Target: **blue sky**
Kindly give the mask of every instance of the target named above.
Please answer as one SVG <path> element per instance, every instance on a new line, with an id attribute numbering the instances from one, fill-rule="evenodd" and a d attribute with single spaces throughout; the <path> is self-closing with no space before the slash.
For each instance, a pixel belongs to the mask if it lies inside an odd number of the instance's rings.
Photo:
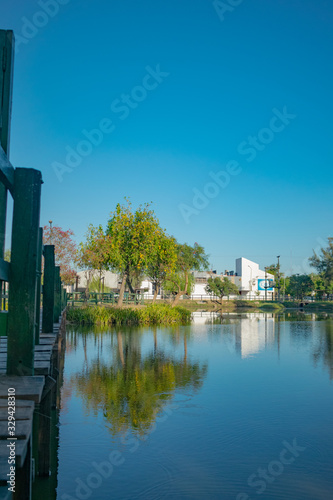
<path id="1" fill-rule="evenodd" d="M 135 205 L 151 201 L 162 225 L 181 242 L 200 242 L 209 254 L 212 267 L 218 271 L 235 269 L 234 258 L 244 256 L 264 266 L 275 262 L 278 254 L 284 271 L 307 272 L 306 259 L 332 235 L 332 103 L 333 73 L 331 59 L 333 40 L 333 4 L 327 0 L 250 0 L 223 2 L 230 7 L 224 14 L 209 0 L 111 0 L 39 0 L 14 0 L 10 3 L 0 0 L 1 28 L 14 29 L 17 41 L 15 61 L 11 153 L 12 165 L 41 169 L 44 178 L 41 225 L 53 219 L 53 224 L 74 230 L 77 241 L 83 240 L 88 223 L 105 225 L 112 210 L 127 195 Z M 211 173 L 219 174 L 224 181 L 218 186 Z M 76 159 L 66 157 L 69 151 L 76 151 Z"/>

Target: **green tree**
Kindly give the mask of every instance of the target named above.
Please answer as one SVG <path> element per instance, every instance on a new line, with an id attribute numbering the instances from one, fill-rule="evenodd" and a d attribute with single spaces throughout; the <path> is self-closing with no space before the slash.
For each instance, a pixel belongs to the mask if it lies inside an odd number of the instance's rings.
<path id="1" fill-rule="evenodd" d="M 314 291 L 316 296 L 319 300 L 323 298 L 323 294 L 325 293 L 327 288 L 325 282 L 324 278 L 320 275 L 319 274 L 311 273 L 310 276 L 312 281 L 314 285 L 313 291 Z"/>
<path id="2" fill-rule="evenodd" d="M 195 243 L 193 247 L 185 243 L 177 245 L 177 259 L 175 268 L 175 272 L 167 277 L 165 288 L 175 294 L 175 298 L 172 305 L 173 307 L 177 305 L 181 296 L 187 294 L 193 281 L 191 277 L 191 272 L 196 270 L 197 271 L 203 270 L 208 268 L 208 257 L 205 253 L 204 248 L 197 243 Z"/>
<path id="3" fill-rule="evenodd" d="M 177 248 L 175 239 L 163 233 L 157 235 L 157 241 L 153 244 L 151 258 L 147 266 L 146 274 L 151 280 L 155 287 L 153 301 L 155 303 L 159 288 L 166 282 L 167 276 L 172 274 L 175 269 L 177 258 L 177 254 L 176 252 Z"/>
<path id="4" fill-rule="evenodd" d="M 272 264 L 266 268 L 266 271 L 274 276 L 274 287 L 278 290 L 279 290 L 283 289 L 284 285 L 284 277 L 285 279 L 284 273 L 280 271 L 280 266 L 276 264 Z"/>
<path id="5" fill-rule="evenodd" d="M 90 223 L 86 235 L 86 241 L 80 243 L 76 259 L 79 267 L 87 271 L 87 292 L 89 289 L 89 285 L 91 278 L 92 280 L 94 270 L 98 270 L 99 280 L 98 291 L 101 292 L 101 281 L 104 271 L 109 270 L 109 257 L 111 246 L 111 237 L 105 233 L 101 225 L 95 227 Z"/>
<path id="6" fill-rule="evenodd" d="M 313 281 L 309 275 L 294 275 L 290 276 L 289 282 L 287 290 L 287 293 L 296 298 L 302 301 L 304 296 L 308 295 L 313 291 L 314 287 Z"/>
<path id="7" fill-rule="evenodd" d="M 225 276 L 222 280 L 218 277 L 214 278 L 208 278 L 208 283 L 205 289 L 208 294 L 218 296 L 220 297 L 221 306 L 222 306 L 223 296 L 238 295 L 239 291 L 238 287 L 227 278 Z"/>
<path id="8" fill-rule="evenodd" d="M 315 251 L 313 251 L 313 256 L 309 258 L 310 265 L 317 269 L 318 273 L 322 275 L 325 280 L 329 282 L 333 281 L 333 237 L 328 237 L 328 246 L 325 248 L 321 248 L 321 254 L 317 255 Z"/>
<path id="9" fill-rule="evenodd" d="M 319 255 L 313 250 L 313 256 L 309 258 L 309 262 L 311 266 L 315 268 L 324 281 L 325 287 L 325 291 L 328 295 L 332 293 L 333 283 L 333 237 L 328 237 L 328 245 L 326 248 L 322 248 Z"/>
<path id="10" fill-rule="evenodd" d="M 149 208 L 150 204 L 140 205 L 138 209 L 134 211 L 129 200 L 127 200 L 127 206 L 118 204 L 115 211 L 111 213 L 111 219 L 108 221 L 107 232 L 111 239 L 110 251 L 108 259 L 109 265 L 118 271 L 122 277 L 122 281 L 119 295 L 118 306 L 121 307 L 123 303 L 123 299 L 126 282 L 131 292 L 134 291 L 132 285 L 133 279 L 138 280 L 146 270 L 152 261 L 154 254 L 154 246 L 163 232 L 160 227 L 159 222 L 155 215 L 154 211 Z"/>

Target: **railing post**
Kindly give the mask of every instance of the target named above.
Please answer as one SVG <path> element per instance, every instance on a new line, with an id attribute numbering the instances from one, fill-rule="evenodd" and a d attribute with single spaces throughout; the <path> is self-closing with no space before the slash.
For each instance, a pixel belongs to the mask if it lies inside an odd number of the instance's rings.
<path id="1" fill-rule="evenodd" d="M 35 329 L 35 345 L 39 344 L 40 324 L 40 315 L 41 293 L 41 280 L 42 258 L 43 236 L 43 228 L 39 228 L 38 234 L 37 257 L 36 282 L 37 280 L 36 289 L 36 306 Z"/>
<path id="2" fill-rule="evenodd" d="M 60 303 L 60 267 L 56 265 L 55 269 L 54 290 L 54 322 L 58 322 L 59 320 L 61 304 Z"/>
<path id="3" fill-rule="evenodd" d="M 55 264 L 54 245 L 44 245 L 44 273 L 43 296 L 43 304 L 42 325 L 42 329 L 43 333 L 53 333 L 54 313 L 54 291 L 55 269 Z"/>
<path id="4" fill-rule="evenodd" d="M 7 375 L 34 375 L 34 370 L 35 320 L 36 314 L 36 291 L 37 245 L 39 229 L 41 186 L 42 179 L 41 172 L 32 169 L 16 168 L 14 176 L 14 202 L 12 236 L 11 253 L 11 269 L 8 311 L 8 328 Z"/>
<path id="5" fill-rule="evenodd" d="M 15 41 L 13 31 L 9 30 L 0 30 L 0 144 L 9 159 L 11 114 L 12 104 L 13 73 L 14 61 L 14 49 Z M 6 223 L 7 205 L 7 189 L 4 184 L 0 181 L 0 258 L 4 258 L 5 246 Z M 2 292 L 2 282 L 0 280 L 0 287 Z"/>

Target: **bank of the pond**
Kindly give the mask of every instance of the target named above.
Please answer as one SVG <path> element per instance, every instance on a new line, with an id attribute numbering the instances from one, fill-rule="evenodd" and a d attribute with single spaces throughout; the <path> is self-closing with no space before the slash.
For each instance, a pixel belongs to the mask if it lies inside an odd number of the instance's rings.
<path id="1" fill-rule="evenodd" d="M 268 301 L 266 302 L 262 301 L 246 300 L 235 300 L 224 300 L 222 306 L 220 302 L 214 301 L 206 301 L 184 300 L 183 299 L 181 303 L 183 307 L 193 312 L 197 310 L 214 311 L 218 312 L 222 310 L 225 312 L 232 312 L 238 310 L 242 312 L 250 310 L 276 311 L 285 309 L 283 303 L 277 302 Z"/>
<path id="2" fill-rule="evenodd" d="M 144 307 L 129 307 L 123 308 L 96 306 L 86 306 L 77 308 L 69 307 L 67 313 L 67 321 L 74 324 L 85 325 L 156 325 L 185 324 L 190 322 L 191 312 L 183 307 L 176 307 L 172 308 L 170 305 L 162 304 L 151 304 Z"/>
<path id="3" fill-rule="evenodd" d="M 331 301 L 321 301 L 307 302 L 303 302 L 297 301 L 299 302 L 284 302 L 282 303 L 285 309 L 304 309 L 305 311 L 320 312 L 333 312 L 333 302 Z"/>

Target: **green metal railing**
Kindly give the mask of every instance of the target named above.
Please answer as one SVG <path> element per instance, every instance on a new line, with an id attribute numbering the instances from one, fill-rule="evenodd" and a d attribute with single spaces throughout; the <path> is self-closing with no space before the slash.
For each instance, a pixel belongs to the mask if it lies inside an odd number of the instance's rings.
<path id="1" fill-rule="evenodd" d="M 66 294 L 67 296 L 67 304 L 73 307 L 82 305 L 87 304 L 92 304 L 96 305 L 101 304 L 109 304 L 114 305 L 118 303 L 119 294 L 112 292 L 107 293 L 89 292 L 88 296 L 85 292 L 71 292 Z M 144 298 L 142 294 L 138 294 L 126 292 L 125 291 L 123 304 L 144 304 Z"/>

